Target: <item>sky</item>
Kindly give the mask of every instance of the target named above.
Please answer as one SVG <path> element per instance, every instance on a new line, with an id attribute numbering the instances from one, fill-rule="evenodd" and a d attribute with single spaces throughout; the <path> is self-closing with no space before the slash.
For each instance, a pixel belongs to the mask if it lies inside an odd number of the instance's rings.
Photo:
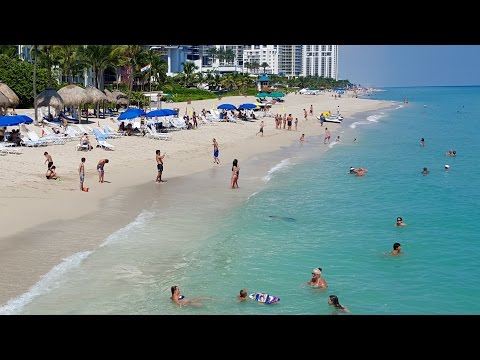
<path id="1" fill-rule="evenodd" d="M 480 45 L 339 45 L 338 79 L 346 79 L 353 83 L 368 86 L 386 87 L 393 86 L 427 86 L 460 85 L 480 85 Z"/>

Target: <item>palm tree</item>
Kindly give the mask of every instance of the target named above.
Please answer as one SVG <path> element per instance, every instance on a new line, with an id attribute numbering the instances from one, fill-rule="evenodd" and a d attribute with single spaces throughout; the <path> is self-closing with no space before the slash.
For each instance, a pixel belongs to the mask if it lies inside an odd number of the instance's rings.
<path id="1" fill-rule="evenodd" d="M 11 45 L 0 45 L 0 54 L 2 54 L 6 55 L 10 58 L 17 58 L 18 56 L 17 51 L 17 46 Z"/>
<path id="2" fill-rule="evenodd" d="M 253 61 L 251 64 L 251 68 L 258 73 L 258 69 L 260 68 L 260 64 L 256 61 Z"/>
<path id="3" fill-rule="evenodd" d="M 79 55 L 81 47 L 74 45 L 55 45 L 53 48 L 55 55 L 58 59 L 58 61 L 63 73 L 67 78 L 67 82 L 73 83 L 73 78 L 82 68 Z"/>
<path id="4" fill-rule="evenodd" d="M 36 83 L 37 63 L 37 45 L 34 45 L 33 50 L 34 48 L 34 63 L 33 82 L 33 89 L 34 109 L 34 119 L 35 125 L 38 125 L 37 103 L 36 99 L 37 95 L 36 90 Z"/>
<path id="5" fill-rule="evenodd" d="M 216 54 L 217 52 L 217 57 L 219 60 L 220 64 L 222 64 L 226 59 L 226 52 L 224 48 L 219 48 L 221 49 L 217 49 Z"/>
<path id="6" fill-rule="evenodd" d="M 129 90 L 132 91 L 133 87 L 133 82 L 134 78 L 140 74 L 140 68 L 144 66 L 142 59 L 146 50 L 143 46 L 139 45 L 122 45 L 124 46 L 119 46 L 114 50 L 114 54 L 118 55 L 118 59 L 117 63 L 118 65 L 126 67 L 128 76 Z"/>
<path id="7" fill-rule="evenodd" d="M 231 65 L 234 61 L 236 57 L 236 56 L 233 50 L 232 49 L 229 49 L 225 50 L 225 60 L 227 64 Z"/>
<path id="8" fill-rule="evenodd" d="M 263 68 L 263 71 L 265 75 L 266 73 L 266 68 L 269 67 L 269 64 L 265 62 L 264 62 L 259 66 Z"/>
<path id="9" fill-rule="evenodd" d="M 58 64 L 58 58 L 56 53 L 54 49 L 54 45 L 42 45 L 38 46 L 37 51 L 38 61 L 41 67 L 46 68 L 48 72 L 48 75 L 51 76 L 53 66 Z"/>
<path id="10" fill-rule="evenodd" d="M 208 54 L 211 58 L 212 59 L 212 63 L 214 63 L 216 58 L 218 54 L 218 50 L 214 47 L 212 47 L 208 49 Z"/>
<path id="11" fill-rule="evenodd" d="M 103 76 L 105 69 L 109 66 L 113 64 L 112 45 L 88 45 L 79 52 L 83 60 L 84 64 L 92 69 L 94 76 L 94 87 L 103 90 L 104 86 Z"/>
<path id="12" fill-rule="evenodd" d="M 183 71 L 185 75 L 185 82 L 187 87 L 191 85 L 193 85 L 192 84 L 194 77 L 194 72 L 199 68 L 192 62 L 184 62 L 181 64 L 183 67 Z"/>

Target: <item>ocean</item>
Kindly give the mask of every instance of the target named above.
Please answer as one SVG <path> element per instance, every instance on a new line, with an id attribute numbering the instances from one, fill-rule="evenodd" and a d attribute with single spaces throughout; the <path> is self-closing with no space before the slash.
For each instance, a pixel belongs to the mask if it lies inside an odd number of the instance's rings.
<path id="1" fill-rule="evenodd" d="M 397 103 L 390 109 L 361 113 L 345 118 L 338 131 L 332 132 L 332 145 L 323 145 L 323 137 L 308 137 L 305 143 L 298 142 L 273 153 L 259 155 L 251 159 L 240 159 L 239 190 L 229 190 L 231 164 L 167 182 L 168 192 L 155 184 L 146 184 L 144 191 L 151 191 L 154 201 L 133 222 L 111 235 L 95 250 L 72 255 L 54 268 L 26 293 L 0 308 L 1 314 L 298 314 L 327 315 L 337 313 L 327 302 L 328 295 L 335 294 L 353 315 L 372 314 L 480 314 L 480 271 L 477 266 L 477 257 L 480 247 L 474 219 L 480 219 L 478 181 L 480 170 L 473 162 L 480 150 L 478 132 L 480 128 L 480 87 L 411 87 L 407 88 L 386 88 L 368 95 L 373 99 L 393 100 Z M 236 296 L 244 287 L 249 293 L 264 292 L 280 297 L 279 303 L 267 305 L 251 301 L 238 303 Z M 169 298 L 171 285 L 177 285 L 187 298 L 200 298 L 201 306 L 174 306 Z M 320 266 L 329 288 L 321 290 L 308 286 L 312 269 Z M 351 166 L 368 168 L 368 173 L 362 177 L 347 174 Z M 389 255 L 394 242 L 402 243 L 402 256 Z M 399 215 L 408 225 L 398 229 L 394 224 Z M 444 154 L 450 149 L 456 149 L 457 157 L 449 157 Z M 423 166 L 431 170 L 428 175 L 420 174 Z M 422 136 L 426 146 L 419 146 Z M 341 142 L 335 143 L 338 134 Z"/>

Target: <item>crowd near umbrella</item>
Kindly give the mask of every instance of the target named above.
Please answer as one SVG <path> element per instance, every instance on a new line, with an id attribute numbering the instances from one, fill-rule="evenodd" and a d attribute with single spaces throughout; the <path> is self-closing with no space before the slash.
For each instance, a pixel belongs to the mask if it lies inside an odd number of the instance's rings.
<path id="1" fill-rule="evenodd" d="M 236 110 L 236 107 L 232 104 L 224 103 L 226 104 L 222 104 L 217 107 L 217 109 L 234 110 Z"/>
<path id="2" fill-rule="evenodd" d="M 252 103 L 244 103 L 246 104 L 241 104 L 238 108 L 239 110 L 246 109 L 256 109 L 258 106 Z"/>

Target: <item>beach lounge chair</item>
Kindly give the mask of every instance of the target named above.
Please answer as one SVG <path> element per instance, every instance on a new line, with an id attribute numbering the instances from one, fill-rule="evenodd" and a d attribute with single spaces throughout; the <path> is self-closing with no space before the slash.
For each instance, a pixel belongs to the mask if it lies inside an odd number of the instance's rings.
<path id="1" fill-rule="evenodd" d="M 171 135 L 166 133 L 160 133 L 156 132 L 150 128 L 148 125 L 146 128 L 147 133 L 147 137 L 159 140 L 171 140 Z"/>
<path id="2" fill-rule="evenodd" d="M 94 134 L 96 138 L 98 145 L 96 146 L 100 146 L 102 148 L 110 150 L 114 150 L 115 148 L 116 147 L 108 143 L 104 134 L 102 133 L 97 129 L 93 129 Z"/>

